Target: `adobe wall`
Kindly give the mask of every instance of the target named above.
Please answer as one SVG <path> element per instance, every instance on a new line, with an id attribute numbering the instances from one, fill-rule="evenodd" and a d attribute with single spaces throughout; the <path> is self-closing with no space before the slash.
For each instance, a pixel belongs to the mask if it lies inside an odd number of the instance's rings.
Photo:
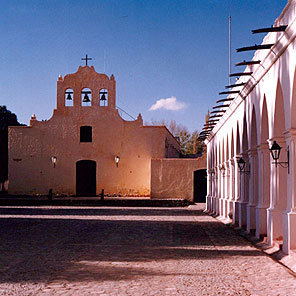
<path id="1" fill-rule="evenodd" d="M 100 111 L 84 110 L 75 111 L 66 108 L 62 113 L 56 111 L 52 119 L 46 122 L 35 122 L 29 127 L 9 127 L 9 194 L 47 194 L 50 187 L 57 194 L 75 195 L 76 185 L 76 162 L 83 159 L 94 160 L 97 164 L 97 194 L 104 188 L 106 194 L 127 194 L 150 195 L 150 162 L 152 157 L 166 157 L 165 140 L 168 135 L 165 128 L 160 127 L 142 128 L 142 121 L 124 122 L 117 113 L 109 112 L 105 110 Z M 85 125 L 90 125 L 93 129 L 93 141 L 89 143 L 80 143 L 79 127 Z M 57 162 L 55 169 L 51 161 L 51 156 L 56 156 Z M 121 157 L 117 168 L 114 159 L 116 155 Z M 72 122 L 76 124 L 68 124 Z"/>
<path id="2" fill-rule="evenodd" d="M 9 193 L 17 195 L 22 194 L 47 194 L 51 187 L 54 194 L 76 195 L 76 162 L 82 160 L 91 160 L 96 162 L 96 191 L 98 195 L 104 188 L 105 194 L 128 195 L 150 195 L 150 184 L 151 158 L 178 157 L 179 144 L 164 126 L 143 126 L 143 121 L 141 115 L 134 121 L 126 121 L 120 117 L 116 109 L 115 92 L 115 82 L 113 74 L 109 79 L 106 75 L 96 73 L 93 67 L 80 67 L 77 73 L 66 75 L 64 79 L 60 76 L 57 83 L 57 108 L 50 119 L 45 121 L 39 121 L 33 116 L 28 127 L 9 127 Z M 80 142 L 80 126 L 92 126 L 92 142 Z M 90 88 L 92 92 L 91 102 L 90 106 L 81 106 L 81 90 L 86 87 Z M 108 106 L 98 106 L 99 92 L 102 88 L 107 89 L 109 95 Z M 69 88 L 73 89 L 73 106 L 65 106 L 65 91 Z M 52 161 L 53 155 L 58 159 L 54 168 Z M 119 156 L 120 160 L 117 168 L 115 161 L 115 156 Z"/>
<path id="3" fill-rule="evenodd" d="M 151 159 L 151 198 L 184 198 L 190 201 L 193 201 L 193 177 L 194 171 L 201 169 L 206 169 L 207 165 L 206 152 L 202 157 L 195 159 L 179 159 L 173 158 Z"/>

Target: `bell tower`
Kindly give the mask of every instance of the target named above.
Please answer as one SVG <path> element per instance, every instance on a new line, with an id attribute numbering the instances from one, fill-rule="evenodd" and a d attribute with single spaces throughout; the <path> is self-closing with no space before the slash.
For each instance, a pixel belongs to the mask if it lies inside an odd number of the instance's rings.
<path id="1" fill-rule="evenodd" d="M 116 90 L 116 82 L 113 74 L 109 77 L 104 74 L 97 73 L 92 65 L 90 68 L 87 64 L 88 58 L 86 54 L 86 66 L 80 66 L 76 73 L 66 75 L 64 78 L 60 75 L 57 81 L 57 109 L 68 108 L 98 108 L 115 109 L 116 104 L 115 100 Z"/>

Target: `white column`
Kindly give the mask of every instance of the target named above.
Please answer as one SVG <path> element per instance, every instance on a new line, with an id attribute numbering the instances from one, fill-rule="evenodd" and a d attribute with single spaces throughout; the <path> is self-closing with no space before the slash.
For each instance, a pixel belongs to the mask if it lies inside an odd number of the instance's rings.
<path id="1" fill-rule="evenodd" d="M 219 186 L 219 181 L 220 183 L 219 176 L 219 172 L 217 164 L 215 168 L 214 182 L 215 186 L 213 203 L 214 213 L 217 214 L 219 213 L 219 205 L 218 207 L 219 200 L 218 198 L 220 189 Z"/>
<path id="2" fill-rule="evenodd" d="M 233 220 L 233 211 L 234 193 L 234 163 L 233 159 L 230 159 L 228 162 L 229 171 L 228 184 L 229 192 L 228 197 L 228 201 L 227 202 L 228 204 L 227 209 L 228 207 L 227 217 Z"/>
<path id="3" fill-rule="evenodd" d="M 271 160 L 270 154 L 267 143 L 263 143 L 258 146 L 258 204 L 256 208 L 256 237 L 265 236 L 267 233 L 267 209 L 270 203 L 270 164 Z"/>
<path id="4" fill-rule="evenodd" d="M 224 166 L 224 170 L 225 168 L 225 164 L 223 163 L 222 162 L 219 168 L 220 184 L 219 207 L 219 216 L 222 216 L 223 218 L 223 207 L 225 195 L 225 169 L 223 173 L 223 170 L 220 169 Z"/>
<path id="5" fill-rule="evenodd" d="M 224 189 L 223 206 L 223 216 L 224 218 L 228 218 L 228 208 L 229 190 L 229 175 L 230 175 L 228 162 L 227 160 L 224 164 L 224 169 L 225 167 L 223 182 L 224 180 Z"/>
<path id="6" fill-rule="evenodd" d="M 223 214 L 223 206 L 224 190 L 224 177 L 222 173 L 221 168 L 222 164 L 221 164 L 218 169 L 219 183 L 219 187 L 218 204 L 218 212 L 219 216 L 222 216 Z"/>
<path id="7" fill-rule="evenodd" d="M 287 207 L 284 213 L 283 218 L 283 253 L 289 254 L 290 249 L 296 249 L 296 130 L 290 130 L 286 135 L 286 142 L 289 149 L 289 173 L 287 177 Z"/>
<path id="8" fill-rule="evenodd" d="M 255 230 L 256 224 L 256 209 L 258 198 L 258 163 L 257 150 L 253 149 L 248 152 L 250 163 L 250 170 L 249 175 L 250 173 L 249 188 L 249 198 L 247 206 L 247 231 L 250 232 Z"/>
<path id="9" fill-rule="evenodd" d="M 212 167 L 211 163 L 211 159 L 210 154 L 211 156 L 211 151 L 209 148 L 209 153 L 207 155 L 207 188 L 206 205 L 206 212 L 209 212 L 211 208 L 211 194 L 212 182 L 211 171 Z"/>
<path id="10" fill-rule="evenodd" d="M 240 172 L 241 184 L 241 198 L 239 204 L 239 227 L 246 227 L 247 223 L 247 206 L 249 198 L 249 173 L 244 172 Z M 249 171 L 250 165 L 249 167 L 249 162 L 248 158 L 246 154 L 245 154 L 241 157 L 243 157 L 246 163 L 244 171 Z"/>
<path id="11" fill-rule="evenodd" d="M 206 208 L 206 212 L 210 213 L 213 212 L 213 200 L 215 187 L 214 180 L 214 176 L 213 172 L 214 170 L 212 166 L 211 166 L 209 170 L 207 170 L 207 191 Z"/>
<path id="12" fill-rule="evenodd" d="M 212 182 L 211 177 L 211 175 L 210 170 L 208 165 L 207 174 L 207 188 L 206 203 L 206 207 L 205 211 L 208 212 L 209 212 L 211 205 L 211 180 Z"/>
<path id="13" fill-rule="evenodd" d="M 239 205 L 241 198 L 241 176 L 239 172 L 237 161 L 238 156 L 234 157 L 234 173 L 235 177 L 234 190 L 235 196 L 234 194 L 233 211 L 233 224 L 239 224 Z"/>
<path id="14" fill-rule="evenodd" d="M 287 201 L 287 169 L 279 165 L 277 166 L 271 163 L 270 195 L 270 206 L 267 211 L 267 233 L 268 243 L 272 245 L 275 240 L 280 242 L 283 238 L 283 214 L 286 209 Z M 281 152 L 279 161 L 286 161 L 287 153 L 286 155 L 285 148 L 286 144 L 284 138 L 274 138 L 277 142 L 283 148 Z"/>

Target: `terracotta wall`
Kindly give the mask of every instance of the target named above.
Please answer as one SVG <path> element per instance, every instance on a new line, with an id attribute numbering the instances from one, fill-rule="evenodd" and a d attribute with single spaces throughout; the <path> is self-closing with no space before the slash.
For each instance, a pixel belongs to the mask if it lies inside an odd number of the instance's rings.
<path id="1" fill-rule="evenodd" d="M 206 161 L 206 153 L 203 156 L 197 159 L 176 159 L 172 158 L 154 159 L 151 160 L 151 198 L 184 198 L 188 200 L 193 201 L 193 177 L 194 171 L 201 169 L 206 169 L 207 166 Z"/>
<path id="2" fill-rule="evenodd" d="M 126 121 L 121 118 L 115 107 L 115 81 L 112 74 L 110 81 L 106 75 L 96 73 L 92 67 L 80 67 L 77 73 L 66 75 L 64 79 L 60 76 L 58 80 L 57 106 L 52 117 L 46 121 L 39 121 L 33 115 L 29 127 L 9 127 L 9 194 L 47 194 L 51 187 L 54 194 L 76 195 L 76 162 L 82 160 L 91 160 L 96 162 L 96 191 L 98 195 L 103 188 L 106 194 L 139 195 L 150 195 L 150 187 L 151 158 L 177 157 L 179 146 L 177 142 L 165 127 L 143 126 L 143 121 L 141 115 L 134 121 Z M 81 96 L 80 92 L 83 87 L 89 87 L 93 94 L 91 106 L 80 106 Z M 80 142 L 80 126 L 92 126 L 92 142 Z M 102 87 L 108 89 L 109 97 L 108 107 L 98 106 L 98 93 Z M 74 91 L 74 106 L 64 106 L 65 91 L 71 87 Z M 54 167 L 51 159 L 54 155 L 58 161 Z M 119 156 L 120 160 L 117 168 L 115 161 L 115 156 Z M 176 148 L 168 151 L 166 143 Z"/>
<path id="3" fill-rule="evenodd" d="M 55 111 L 55 114 L 51 120 L 43 122 L 36 121 L 29 127 L 10 127 L 9 132 L 9 193 L 14 194 L 46 194 L 49 188 L 53 188 L 54 192 L 58 194 L 74 195 L 76 188 L 76 162 L 84 159 L 97 161 L 97 194 L 104 188 L 107 194 L 127 194 L 150 195 L 150 169 L 152 157 L 166 157 L 165 140 L 169 135 L 164 127 L 142 127 L 142 121 L 126 122 L 115 112 L 111 112 L 107 110 L 96 110 L 86 109 L 76 110 L 66 109 L 62 112 Z M 80 128 L 84 125 L 92 126 L 94 140 L 90 143 L 80 143 Z M 52 155 L 58 159 L 54 169 L 51 159 Z M 120 158 L 119 164 L 117 168 L 114 159 L 117 154 Z"/>

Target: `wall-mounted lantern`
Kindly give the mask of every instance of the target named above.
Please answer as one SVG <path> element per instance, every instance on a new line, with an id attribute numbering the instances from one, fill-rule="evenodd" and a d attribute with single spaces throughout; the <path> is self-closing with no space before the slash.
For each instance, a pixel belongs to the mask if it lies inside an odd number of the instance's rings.
<path id="1" fill-rule="evenodd" d="M 287 161 L 285 162 L 279 162 L 280 153 L 282 148 L 276 141 L 273 141 L 273 143 L 269 150 L 274 161 L 275 162 L 271 162 L 276 165 L 276 168 L 278 164 L 285 168 L 288 168 L 288 174 L 289 172 L 289 146 L 287 149 Z"/>
<path id="2" fill-rule="evenodd" d="M 250 173 L 250 169 L 249 171 L 244 171 L 246 163 L 244 159 L 242 158 L 244 157 L 239 157 L 241 158 L 237 159 L 237 163 L 240 171 L 240 173 Z"/>
<path id="3" fill-rule="evenodd" d="M 215 170 L 214 169 L 210 169 L 209 171 L 208 169 L 208 176 L 209 174 L 212 178 L 213 177 L 215 176 Z"/>
<path id="4" fill-rule="evenodd" d="M 224 164 L 221 164 L 219 168 L 220 172 L 221 172 L 222 176 L 225 176 L 225 168 Z"/>
<path id="5" fill-rule="evenodd" d="M 120 158 L 117 154 L 115 157 L 116 168 L 117 167 L 118 167 L 119 162 Z"/>
<path id="6" fill-rule="evenodd" d="M 52 164 L 53 162 L 53 167 L 55 168 L 57 160 L 57 157 L 56 156 L 52 156 L 51 158 Z"/>

